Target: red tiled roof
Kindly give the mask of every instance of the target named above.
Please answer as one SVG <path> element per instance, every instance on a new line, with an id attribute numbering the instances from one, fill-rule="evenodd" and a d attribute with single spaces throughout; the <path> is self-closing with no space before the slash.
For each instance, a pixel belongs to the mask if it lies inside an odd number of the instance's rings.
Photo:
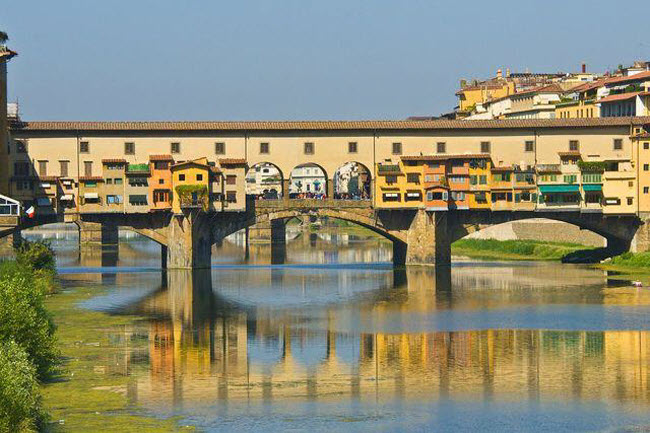
<path id="1" fill-rule="evenodd" d="M 552 84 L 539 86 L 525 91 L 520 92 L 510 95 L 511 97 L 515 97 L 528 94 L 535 93 L 564 93 L 564 91 L 559 84 L 554 83 Z"/>
<path id="2" fill-rule="evenodd" d="M 605 85 L 616 84 L 635 81 L 639 80 L 646 79 L 650 80 L 650 71 L 646 71 L 640 73 L 629 76 L 613 77 L 605 80 Z"/>
<path id="3" fill-rule="evenodd" d="M 621 101 L 635 98 L 638 96 L 645 96 L 650 95 L 650 92 L 632 92 L 628 93 L 624 93 L 612 95 L 602 98 L 596 101 L 598 103 L 606 103 L 610 102 Z"/>
<path id="4" fill-rule="evenodd" d="M 260 131 L 335 130 L 343 131 L 354 130 L 432 130 L 507 129 L 617 126 L 642 125 L 650 124 L 650 116 L 644 117 L 622 117 L 551 119 L 510 119 L 488 120 L 451 120 L 443 119 L 423 121 L 390 120 L 362 121 L 257 121 L 239 122 L 235 121 L 213 122 L 192 121 L 182 122 L 75 122 L 56 121 L 36 122 L 13 122 L 11 128 L 14 133 L 37 131 L 67 131 L 71 133 L 102 131 L 232 131 Z"/>
<path id="5" fill-rule="evenodd" d="M 239 165 L 246 164 L 246 160 L 242 158 L 223 158 L 218 160 L 221 165 Z"/>
<path id="6" fill-rule="evenodd" d="M 102 163 L 104 164 L 108 163 L 113 164 L 126 164 L 127 161 L 124 159 L 102 159 Z"/>
<path id="7" fill-rule="evenodd" d="M 170 155 L 150 155 L 149 158 L 150 161 L 173 161 L 173 157 Z"/>

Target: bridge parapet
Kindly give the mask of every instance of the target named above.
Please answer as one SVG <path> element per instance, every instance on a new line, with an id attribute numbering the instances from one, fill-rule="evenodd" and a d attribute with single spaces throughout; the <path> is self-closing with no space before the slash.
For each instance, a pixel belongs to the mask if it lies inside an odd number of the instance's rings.
<path id="1" fill-rule="evenodd" d="M 255 210 L 262 210 L 297 209 L 339 209 L 343 208 L 348 209 L 370 209 L 372 205 L 370 200 L 348 200 L 326 199 L 293 199 L 285 200 L 279 199 L 277 200 L 255 200 Z"/>

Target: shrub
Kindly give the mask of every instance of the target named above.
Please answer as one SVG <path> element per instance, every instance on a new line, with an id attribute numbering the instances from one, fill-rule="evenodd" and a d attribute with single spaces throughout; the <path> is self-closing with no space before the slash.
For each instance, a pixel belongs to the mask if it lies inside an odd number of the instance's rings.
<path id="1" fill-rule="evenodd" d="M 36 370 L 30 361 L 27 353 L 16 341 L 0 342 L 0 433 L 36 431 L 44 419 L 44 414 L 41 408 Z"/>
<path id="2" fill-rule="evenodd" d="M 30 241 L 22 240 L 15 249 L 16 259 L 17 262 L 22 265 L 27 266 L 34 270 L 44 270 L 54 272 L 56 263 L 55 262 L 55 255 L 49 243 L 44 241 Z"/>
<path id="3" fill-rule="evenodd" d="M 43 380 L 49 373 L 50 369 L 57 357 L 54 335 L 55 328 L 52 320 L 44 305 L 44 298 L 48 288 L 48 280 L 34 272 L 30 267 L 14 262 L 0 263 L 0 342 L 14 341 L 23 348 L 35 366 L 39 378 Z"/>

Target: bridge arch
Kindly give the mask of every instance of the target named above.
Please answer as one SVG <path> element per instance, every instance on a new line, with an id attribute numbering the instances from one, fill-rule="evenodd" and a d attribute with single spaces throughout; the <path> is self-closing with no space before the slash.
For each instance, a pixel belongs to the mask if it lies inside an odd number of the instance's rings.
<path id="1" fill-rule="evenodd" d="M 368 167 L 361 163 L 355 160 L 346 162 L 338 167 L 335 171 L 332 178 L 334 199 L 369 199 L 371 196 L 371 186 L 372 178 L 371 171 Z"/>
<path id="2" fill-rule="evenodd" d="M 282 197 L 284 193 L 284 175 L 278 166 L 270 162 L 264 161 L 252 165 L 247 171 L 245 179 L 246 185 L 246 194 L 252 196 L 269 199 L 278 198 Z"/>
<path id="3" fill-rule="evenodd" d="M 331 192 L 331 180 L 328 176 L 324 168 L 319 164 L 308 162 L 296 166 L 291 170 L 289 178 L 289 198 L 308 197 L 306 198 L 323 197 L 328 197 Z"/>

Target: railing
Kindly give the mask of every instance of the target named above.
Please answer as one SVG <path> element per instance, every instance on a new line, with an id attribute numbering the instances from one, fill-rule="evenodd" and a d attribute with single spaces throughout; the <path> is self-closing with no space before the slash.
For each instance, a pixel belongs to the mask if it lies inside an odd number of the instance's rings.
<path id="1" fill-rule="evenodd" d="M 270 199 L 266 200 L 255 200 L 255 209 L 283 209 L 290 208 L 313 209 L 326 208 L 330 209 L 335 208 L 371 208 L 371 200 L 347 200 L 325 199 L 290 199 L 286 200 L 282 199 Z"/>

